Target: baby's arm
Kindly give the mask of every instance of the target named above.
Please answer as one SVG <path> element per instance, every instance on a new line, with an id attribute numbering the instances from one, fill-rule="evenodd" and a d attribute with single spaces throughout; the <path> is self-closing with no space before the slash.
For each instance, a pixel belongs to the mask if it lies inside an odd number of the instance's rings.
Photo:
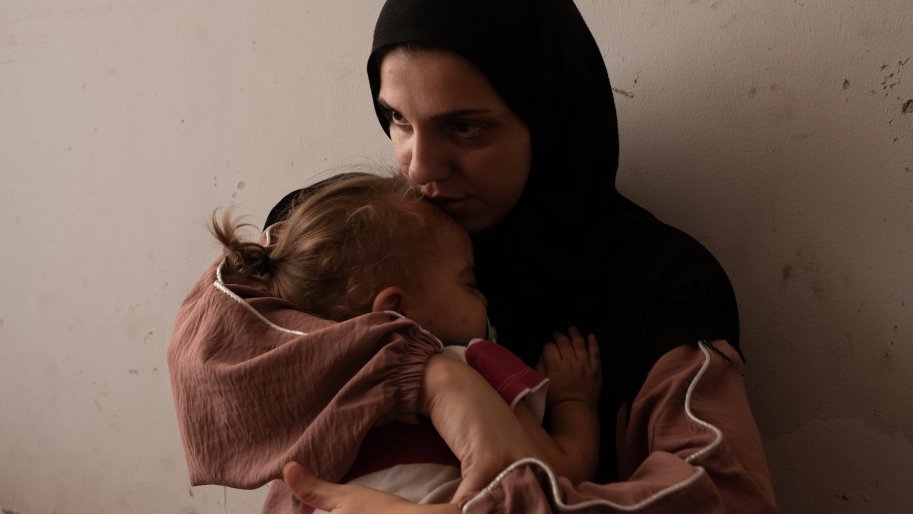
<path id="1" fill-rule="evenodd" d="M 547 408 L 550 415 L 551 436 L 546 432 L 523 402 L 517 405 L 515 411 L 522 425 L 544 454 L 547 462 L 559 475 L 564 476 L 576 484 L 593 478 L 598 464 L 600 438 L 598 412 L 598 402 L 602 385 L 601 363 L 598 344 L 594 335 L 589 335 L 586 341 L 576 328 L 571 328 L 568 336 L 555 332 L 555 342 L 546 344 L 538 367 L 550 380 L 547 398 Z"/>

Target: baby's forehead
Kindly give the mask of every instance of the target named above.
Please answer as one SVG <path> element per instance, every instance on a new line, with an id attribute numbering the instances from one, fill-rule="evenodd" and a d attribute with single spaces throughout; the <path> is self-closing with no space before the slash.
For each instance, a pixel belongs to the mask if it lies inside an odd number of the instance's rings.
<path id="1" fill-rule="evenodd" d="M 418 212 L 428 226 L 433 226 L 437 228 L 445 226 L 450 226 L 455 225 L 460 231 L 465 231 L 447 212 L 428 201 L 423 199 L 417 205 Z"/>
<path id="2" fill-rule="evenodd" d="M 465 238 L 469 241 L 469 234 L 460 224 L 445 211 L 425 200 L 420 202 L 420 214 L 424 220 L 425 228 L 430 234 L 442 234 L 450 239 L 455 238 Z"/>

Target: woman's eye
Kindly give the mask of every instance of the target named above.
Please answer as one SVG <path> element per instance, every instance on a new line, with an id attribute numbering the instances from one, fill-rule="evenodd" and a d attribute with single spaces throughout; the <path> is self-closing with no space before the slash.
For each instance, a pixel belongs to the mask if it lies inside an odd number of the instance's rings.
<path id="1" fill-rule="evenodd" d="M 452 129 L 455 135 L 461 138 L 470 138 L 475 137 L 481 134 L 486 127 L 483 123 L 464 120 L 457 120 L 452 123 Z"/>
<path id="2" fill-rule="evenodd" d="M 389 122 L 395 125 L 400 126 L 408 126 L 409 123 L 402 114 L 397 111 L 393 109 L 385 109 L 385 116 Z"/>

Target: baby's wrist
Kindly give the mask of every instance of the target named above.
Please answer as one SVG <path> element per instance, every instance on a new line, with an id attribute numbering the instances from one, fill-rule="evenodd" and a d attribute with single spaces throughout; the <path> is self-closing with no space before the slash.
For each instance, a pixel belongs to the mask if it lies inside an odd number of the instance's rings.
<path id="1" fill-rule="evenodd" d="M 566 405 L 578 404 L 586 407 L 594 411 L 597 409 L 596 403 L 597 402 L 578 397 L 568 397 L 564 398 L 558 399 L 547 404 L 547 408 L 552 411 L 561 406 Z"/>

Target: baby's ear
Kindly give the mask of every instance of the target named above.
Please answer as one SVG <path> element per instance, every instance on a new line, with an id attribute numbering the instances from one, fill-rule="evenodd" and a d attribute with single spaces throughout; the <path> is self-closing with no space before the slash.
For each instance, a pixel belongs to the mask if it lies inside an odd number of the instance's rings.
<path id="1" fill-rule="evenodd" d="M 395 311 L 401 314 L 406 314 L 400 311 L 403 298 L 405 293 L 401 288 L 394 286 L 388 286 L 379 292 L 376 296 L 372 304 L 372 312 Z"/>

